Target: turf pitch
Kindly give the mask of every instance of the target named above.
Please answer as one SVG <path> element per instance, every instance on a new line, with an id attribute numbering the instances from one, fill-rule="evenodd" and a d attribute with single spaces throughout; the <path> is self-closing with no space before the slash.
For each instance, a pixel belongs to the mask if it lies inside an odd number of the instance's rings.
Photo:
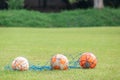
<path id="1" fill-rule="evenodd" d="M 119 59 L 120 53 L 119 55 L 120 49 L 120 27 L 105 27 L 75 28 L 14 28 L 8 28 L 2 27 L 4 28 L 0 28 L 0 80 L 51 80 L 119 80 L 120 74 L 119 65 L 120 67 L 120 57 Z M 48 70 L 44 71 L 26 71 L 22 72 L 18 71 L 12 71 L 6 70 L 4 69 L 5 65 L 9 64 L 10 65 L 13 59 L 18 56 L 22 56 L 26 57 L 29 61 L 31 63 L 37 65 L 43 65 L 50 60 L 51 56 L 55 55 L 53 54 L 61 53 L 65 55 L 70 59 L 72 58 L 68 55 L 70 55 L 74 56 L 81 52 L 93 52 L 96 56 L 98 60 L 98 63 L 95 69 L 70 69 L 66 71 L 62 71 L 56 70 L 52 71 Z"/>

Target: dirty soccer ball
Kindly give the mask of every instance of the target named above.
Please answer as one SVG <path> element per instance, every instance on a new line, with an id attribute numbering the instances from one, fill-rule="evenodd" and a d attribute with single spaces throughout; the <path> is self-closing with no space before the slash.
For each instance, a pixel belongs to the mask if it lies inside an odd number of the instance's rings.
<path id="1" fill-rule="evenodd" d="M 14 59 L 12 63 L 12 69 L 15 70 L 24 71 L 29 69 L 29 64 L 27 59 L 23 57 L 18 57 Z"/>
<path id="2" fill-rule="evenodd" d="M 84 53 L 80 56 L 79 61 L 80 66 L 83 68 L 95 68 L 96 64 L 97 64 L 97 60 L 94 54 L 92 53 L 87 52 L 85 53 Z"/>
<path id="3" fill-rule="evenodd" d="M 58 54 L 52 57 L 50 62 L 52 69 L 59 70 L 67 70 L 68 68 L 69 61 L 68 61 L 67 57 L 61 54 Z"/>

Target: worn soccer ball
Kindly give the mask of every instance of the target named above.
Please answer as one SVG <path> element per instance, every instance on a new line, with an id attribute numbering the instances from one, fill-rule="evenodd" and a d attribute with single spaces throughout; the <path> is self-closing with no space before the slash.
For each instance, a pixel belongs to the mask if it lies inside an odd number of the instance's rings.
<path id="1" fill-rule="evenodd" d="M 12 69 L 14 70 L 25 71 L 29 69 L 29 64 L 27 59 L 23 57 L 18 57 L 14 59 L 12 63 Z"/>
<path id="2" fill-rule="evenodd" d="M 93 53 L 87 52 L 85 53 L 84 53 L 80 56 L 79 61 L 80 66 L 83 68 L 95 68 L 95 67 L 97 63 L 97 58 L 96 57 Z"/>
<path id="3" fill-rule="evenodd" d="M 52 57 L 50 62 L 52 69 L 59 70 L 67 70 L 68 68 L 69 62 L 66 56 L 65 56 L 61 54 L 56 54 L 58 55 L 55 55 Z"/>

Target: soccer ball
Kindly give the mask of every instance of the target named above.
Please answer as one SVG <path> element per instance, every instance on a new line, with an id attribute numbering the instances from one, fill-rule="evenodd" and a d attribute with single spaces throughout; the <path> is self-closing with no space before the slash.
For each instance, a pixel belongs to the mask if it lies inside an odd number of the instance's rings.
<path id="1" fill-rule="evenodd" d="M 87 52 L 85 53 L 84 53 L 80 56 L 79 61 L 80 66 L 83 68 L 95 68 L 95 67 L 97 63 L 97 58 L 96 57 L 93 53 Z"/>
<path id="2" fill-rule="evenodd" d="M 69 62 L 66 56 L 65 56 L 61 54 L 56 54 L 58 55 L 55 55 L 52 57 L 50 62 L 52 69 L 59 70 L 67 70 L 68 68 Z"/>
<path id="3" fill-rule="evenodd" d="M 29 64 L 27 59 L 23 57 L 18 57 L 14 59 L 12 63 L 12 69 L 15 70 L 24 71 L 29 69 Z"/>

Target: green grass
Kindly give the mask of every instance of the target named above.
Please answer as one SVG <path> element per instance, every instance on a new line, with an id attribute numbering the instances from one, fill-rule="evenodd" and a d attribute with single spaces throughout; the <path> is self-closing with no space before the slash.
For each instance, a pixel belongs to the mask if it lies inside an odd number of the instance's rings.
<path id="1" fill-rule="evenodd" d="M 19 27 L 23 26 L 28 27 L 81 27 L 98 26 L 120 26 L 120 9 L 116 9 L 106 8 L 101 10 L 93 9 L 89 9 L 85 10 L 79 9 L 77 10 L 65 11 L 58 13 L 43 13 L 35 11 L 19 10 L 8 10 L 0 11 L 0 26 L 13 27 L 14 25 L 14 27 L 18 26 Z"/>
<path id="2" fill-rule="evenodd" d="M 0 28 L 0 80 L 50 80 L 119 80 L 120 76 L 120 69 L 119 71 L 120 63 L 120 56 L 119 51 L 120 53 L 120 27 L 103 27 L 95 28 L 97 27 L 89 28 L 17 28 L 13 27 L 15 28 Z M 6 70 L 5 71 L 4 66 L 11 63 L 14 58 L 18 56 L 22 56 L 26 57 L 29 61 L 31 63 L 36 64 L 34 65 L 40 64 L 42 65 L 49 61 L 52 55 L 59 53 L 61 53 L 65 55 L 70 59 L 69 55 L 76 55 L 80 52 L 93 52 L 96 56 L 98 60 L 98 63 L 95 69 L 72 69 L 65 71 L 61 71 L 57 70 L 53 71 L 23 71 L 25 72 L 13 71 Z"/>

